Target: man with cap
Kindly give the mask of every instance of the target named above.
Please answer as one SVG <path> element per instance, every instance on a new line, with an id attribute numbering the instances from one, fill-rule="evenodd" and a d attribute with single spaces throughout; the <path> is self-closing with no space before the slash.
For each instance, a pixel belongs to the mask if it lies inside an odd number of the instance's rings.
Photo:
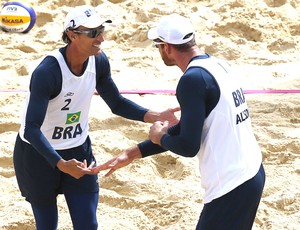
<path id="1" fill-rule="evenodd" d="M 204 190 L 204 206 L 196 227 L 197 230 L 251 230 L 262 194 L 265 181 L 265 175 L 262 163 L 262 154 L 253 132 L 248 107 L 242 89 L 233 77 L 229 65 L 224 61 L 202 52 L 196 45 L 193 27 L 188 19 L 177 14 L 163 16 L 156 27 L 149 30 L 148 37 L 158 49 L 162 59 L 167 66 L 177 65 L 183 72 L 176 89 L 176 96 L 181 108 L 181 115 L 179 123 L 169 128 L 168 121 L 162 122 L 156 122 L 150 127 L 149 139 L 126 150 L 118 156 L 93 169 L 94 173 L 108 169 L 106 177 L 119 168 L 126 166 L 136 159 L 164 152 L 168 150 L 176 154 L 186 157 L 192 157 L 197 156 L 199 160 L 199 169 L 201 176 L 201 184 Z"/>
<path id="2" fill-rule="evenodd" d="M 26 99 L 26 106 L 22 117 L 21 126 L 16 140 L 13 157 L 16 176 L 21 193 L 31 205 L 36 223 L 36 230 L 53 230 L 57 228 L 58 220 L 58 213 L 56 199 L 58 194 L 63 193 L 67 202 L 73 225 L 74 230 L 93 230 L 98 228 L 96 213 L 99 193 L 98 176 L 92 173 L 91 169 L 95 163 L 88 131 L 88 116 L 91 100 L 96 90 L 114 114 L 130 119 L 146 122 L 169 120 L 172 124 L 179 122 L 174 114 L 179 108 L 170 109 L 160 112 L 152 111 L 138 105 L 122 96 L 111 77 L 110 65 L 107 57 L 100 47 L 104 39 L 103 34 L 106 23 L 111 23 L 111 20 L 102 19 L 96 9 L 86 5 L 73 8 L 66 16 L 62 39 L 68 44 L 46 56 L 33 72 L 30 81 L 30 90 Z"/>

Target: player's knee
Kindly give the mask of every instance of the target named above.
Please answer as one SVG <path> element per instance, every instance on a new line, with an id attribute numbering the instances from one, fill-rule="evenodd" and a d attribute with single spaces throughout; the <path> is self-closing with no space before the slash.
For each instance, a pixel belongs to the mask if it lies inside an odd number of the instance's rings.
<path id="1" fill-rule="evenodd" d="M 97 221 L 96 221 L 89 223 L 89 225 L 83 226 L 85 227 L 80 230 L 82 230 L 86 229 L 97 230 L 98 229 L 98 225 Z"/>
<path id="2" fill-rule="evenodd" d="M 88 230 L 86 229 L 93 230 L 97 230 L 98 228 L 98 223 L 96 219 L 83 219 L 83 221 L 79 222 L 73 223 L 73 226 L 74 230 Z"/>

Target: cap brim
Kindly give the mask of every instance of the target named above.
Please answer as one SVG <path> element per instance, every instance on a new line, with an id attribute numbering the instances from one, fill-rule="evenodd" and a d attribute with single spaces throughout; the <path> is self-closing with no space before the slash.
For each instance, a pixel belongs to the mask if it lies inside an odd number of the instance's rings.
<path id="1" fill-rule="evenodd" d="M 157 31 L 157 27 L 153 28 L 151 28 L 148 32 L 147 37 L 148 35 L 148 39 L 153 40 L 157 39 L 159 37 Z"/>
<path id="2" fill-rule="evenodd" d="M 96 28 L 100 26 L 105 23 L 111 23 L 113 22 L 109 19 L 104 19 L 99 16 L 101 15 L 96 15 L 98 14 L 94 15 L 93 15 L 91 19 L 86 23 L 82 24 L 81 26 L 88 28 Z"/>

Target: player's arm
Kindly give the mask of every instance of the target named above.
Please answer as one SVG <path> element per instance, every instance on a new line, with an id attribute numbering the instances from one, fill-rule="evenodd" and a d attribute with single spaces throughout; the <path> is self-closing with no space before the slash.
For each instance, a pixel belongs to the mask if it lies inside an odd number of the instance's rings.
<path id="1" fill-rule="evenodd" d="M 172 109 L 167 109 L 161 112 L 157 112 L 143 107 L 132 101 L 122 96 L 119 91 L 115 83 L 111 77 L 111 74 L 109 62 L 103 51 L 101 55 L 96 57 L 96 68 L 97 74 L 96 79 L 96 89 L 98 93 L 106 103 L 114 114 L 121 116 L 128 119 L 142 121 L 152 123 L 158 120 L 169 120 L 170 124 L 174 124 L 178 122 L 178 120 L 174 113 L 180 110 L 179 107 Z"/>
<path id="2" fill-rule="evenodd" d="M 30 96 L 25 121 L 25 125 L 24 136 L 39 153 L 44 157 L 45 157 L 52 167 L 55 167 L 57 163 L 61 158 L 57 152 L 53 148 L 43 134 L 40 129 L 42 125 L 47 111 L 48 103 L 56 88 L 56 81 L 53 74 L 47 67 L 47 61 L 44 60 L 37 68 L 33 73 L 31 78 L 30 87 Z"/>
<path id="3" fill-rule="evenodd" d="M 161 145 L 161 147 L 179 155 L 187 157 L 192 157 L 196 155 L 200 148 L 202 131 L 205 119 L 218 102 L 220 94 L 219 88 L 214 79 L 206 70 L 198 68 L 191 68 L 186 72 L 185 76 L 181 78 L 177 88 L 177 97 L 181 107 L 180 129 L 177 135 L 170 135 L 166 130 L 166 125 L 158 122 L 151 128 L 149 135 L 150 139 L 155 143 Z"/>

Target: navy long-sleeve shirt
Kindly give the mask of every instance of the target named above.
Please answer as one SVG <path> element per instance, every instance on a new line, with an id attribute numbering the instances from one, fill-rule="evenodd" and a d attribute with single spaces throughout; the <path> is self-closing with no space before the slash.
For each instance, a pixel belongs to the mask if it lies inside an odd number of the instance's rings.
<path id="1" fill-rule="evenodd" d="M 154 144 L 149 140 L 139 143 L 138 146 L 142 154 L 142 158 L 148 156 L 163 152 L 168 150 L 179 155 L 186 157 L 192 157 L 196 155 L 200 148 L 200 143 L 203 124 L 205 119 L 217 104 L 220 96 L 220 90 L 218 85 L 214 78 L 206 69 L 199 67 L 190 67 L 179 80 L 176 91 L 176 96 L 181 108 L 181 117 L 179 123 L 168 130 L 168 134 L 163 135 L 161 139 L 161 146 Z M 196 59 L 209 58 L 209 54 L 194 57 L 191 61 Z"/>

